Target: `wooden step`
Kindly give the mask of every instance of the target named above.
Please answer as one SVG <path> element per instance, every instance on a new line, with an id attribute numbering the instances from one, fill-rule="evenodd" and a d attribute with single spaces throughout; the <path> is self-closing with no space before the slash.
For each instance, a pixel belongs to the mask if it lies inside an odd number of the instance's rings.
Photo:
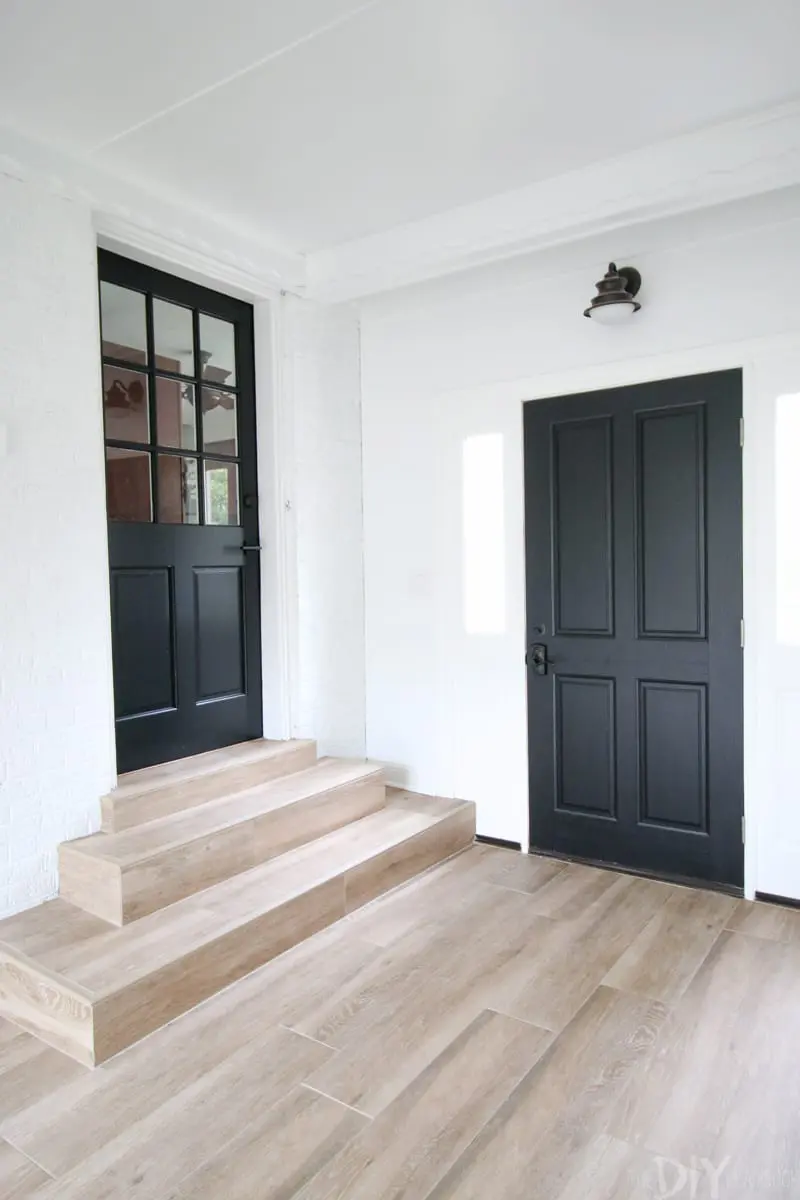
<path id="1" fill-rule="evenodd" d="M 235 793 L 312 766 L 316 761 L 316 743 L 312 740 L 271 741 L 259 739 L 192 757 L 120 775 L 117 788 L 102 799 L 102 829 L 107 832 L 118 832 Z"/>
<path id="2" fill-rule="evenodd" d="M 382 769 L 367 763 L 328 759 L 292 775 L 117 833 L 101 833 L 63 844 L 59 849 L 60 897 L 116 926 L 133 921 L 378 810 L 386 803 Z"/>
<path id="3" fill-rule="evenodd" d="M 101 1063 L 313 933 L 472 843 L 476 819 L 472 803 L 420 799 L 416 805 L 407 795 L 374 814 L 122 928 L 86 931 L 93 918 L 57 900 L 58 939 L 41 940 L 41 911 L 30 918 L 39 933 L 27 939 L 24 919 L 0 922 L 0 1014 L 86 1065 Z"/>

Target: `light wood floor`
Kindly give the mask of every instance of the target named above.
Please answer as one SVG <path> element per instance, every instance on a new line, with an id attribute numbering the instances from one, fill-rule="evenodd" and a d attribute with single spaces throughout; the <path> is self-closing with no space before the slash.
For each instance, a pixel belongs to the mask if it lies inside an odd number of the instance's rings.
<path id="1" fill-rule="evenodd" d="M 0 1197 L 70 1200 L 133 1197 L 155 1200 L 426 1200 L 629 1200 L 668 1196 L 746 1200 L 800 1196 L 800 912 L 738 902 L 725 896 L 478 846 L 301 945 L 91 1073 L 8 1024 L 0 1027 Z"/>

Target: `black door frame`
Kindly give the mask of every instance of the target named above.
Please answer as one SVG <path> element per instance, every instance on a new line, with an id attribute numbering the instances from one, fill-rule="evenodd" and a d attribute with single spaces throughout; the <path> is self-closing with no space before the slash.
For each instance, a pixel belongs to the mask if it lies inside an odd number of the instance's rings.
<path id="1" fill-rule="evenodd" d="M 229 459 L 239 465 L 239 514 L 244 544 L 260 548 L 256 411 L 255 350 L 253 308 L 251 304 L 214 289 L 98 246 L 98 279 L 142 292 L 148 293 L 231 322 L 235 331 L 238 454 Z M 248 699 L 249 737 L 263 736 L 262 619 L 260 553 L 244 555 L 249 569 L 245 570 L 243 600 L 247 633 L 244 649 L 244 666 Z M 146 366 L 135 367 L 148 374 L 150 403 L 149 421 L 151 452 L 156 444 L 155 375 L 169 375 L 170 371 L 156 368 L 156 357 L 153 353 Z M 190 455 L 198 461 L 198 487 L 202 529 L 205 479 L 201 461 L 219 457 L 200 445 Z M 195 318 L 193 340 L 195 371 L 200 374 L 200 348 L 198 322 Z M 147 300 L 148 338 L 153 343 L 152 303 Z M 127 448 L 127 443 L 116 440 L 106 440 L 104 431 L 104 444 Z M 153 507 L 155 515 L 157 500 L 155 471 L 153 485 Z M 171 453 L 170 447 L 158 446 L 158 455 Z M 253 401 L 242 403 L 243 398 Z"/>
<path id="2" fill-rule="evenodd" d="M 748 674 L 744 635 L 747 598 L 746 576 L 749 564 L 745 533 L 747 492 L 745 474 L 744 433 L 744 412 L 751 383 L 747 366 L 739 360 L 731 362 L 721 346 L 716 353 L 676 353 L 663 356 L 664 368 L 650 371 L 627 370 L 624 362 L 601 365 L 595 373 L 589 369 L 571 370 L 555 373 L 551 378 L 551 386 L 539 391 L 535 389 L 519 397 L 519 411 L 521 446 L 520 497 L 523 513 L 523 531 L 528 501 L 525 461 L 525 409 L 540 402 L 565 400 L 587 394 L 633 388 L 690 377 L 732 372 L 739 373 L 741 380 L 740 444 L 742 449 L 741 466 L 741 506 L 739 528 L 742 615 L 741 728 L 741 790 L 742 886 L 674 874 L 656 873 L 643 869 L 541 848 L 534 844 L 533 800 L 530 781 L 530 725 L 527 650 L 533 636 L 528 630 L 527 600 L 528 592 L 527 536 L 523 534 L 525 633 L 526 707 L 526 778 L 527 852 L 572 861 L 728 892 L 736 895 L 753 894 L 748 885 L 753 866 L 746 838 L 746 822 L 749 805 L 748 764 L 753 751 L 753 733 L 748 717 Z M 557 377 L 561 386 L 553 386 L 552 379 Z"/>

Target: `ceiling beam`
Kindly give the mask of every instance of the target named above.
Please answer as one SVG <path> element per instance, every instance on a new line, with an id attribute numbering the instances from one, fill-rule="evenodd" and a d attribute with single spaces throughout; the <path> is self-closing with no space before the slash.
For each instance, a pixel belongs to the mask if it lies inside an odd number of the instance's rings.
<path id="1" fill-rule="evenodd" d="M 676 138 L 478 202 L 309 255 L 307 295 L 323 302 L 350 300 L 476 266 L 663 217 L 702 208 L 800 183 L 800 104 L 794 103 Z"/>

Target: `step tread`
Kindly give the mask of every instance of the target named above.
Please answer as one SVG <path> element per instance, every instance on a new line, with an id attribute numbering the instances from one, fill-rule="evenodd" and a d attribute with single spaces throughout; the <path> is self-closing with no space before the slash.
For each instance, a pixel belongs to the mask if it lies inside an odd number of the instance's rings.
<path id="1" fill-rule="evenodd" d="M 76 947 L 109 931 L 108 923 L 88 913 L 61 899 L 57 898 L 4 919 L 0 921 L 0 942 L 30 957 L 39 959 L 44 962 L 54 952 L 60 953 L 65 947 Z"/>
<path id="2" fill-rule="evenodd" d="M 164 852 L 304 799 L 355 783 L 378 778 L 382 773 L 382 767 L 356 760 L 322 759 L 318 764 L 288 776 L 283 776 L 221 798 L 204 802 L 198 805 L 116 833 L 98 833 L 65 844 L 68 849 L 113 863 L 123 869 Z"/>
<path id="3" fill-rule="evenodd" d="M 127 799 L 146 794 L 166 786 L 188 781 L 192 779 L 218 773 L 232 767 L 278 758 L 282 755 L 314 744 L 312 739 L 300 739 L 285 741 L 275 741 L 264 739 L 250 741 L 124 774 L 119 777 L 118 785 L 109 795 L 115 799 Z"/>
<path id="4" fill-rule="evenodd" d="M 406 802 L 390 804 L 387 808 L 351 824 L 121 928 L 110 929 L 76 943 L 71 941 L 42 955 L 42 965 L 99 998 L 113 994 L 199 948 L 212 943 L 230 931 L 339 876 L 428 829 L 468 804 L 454 800 L 448 807 L 433 811 Z"/>

